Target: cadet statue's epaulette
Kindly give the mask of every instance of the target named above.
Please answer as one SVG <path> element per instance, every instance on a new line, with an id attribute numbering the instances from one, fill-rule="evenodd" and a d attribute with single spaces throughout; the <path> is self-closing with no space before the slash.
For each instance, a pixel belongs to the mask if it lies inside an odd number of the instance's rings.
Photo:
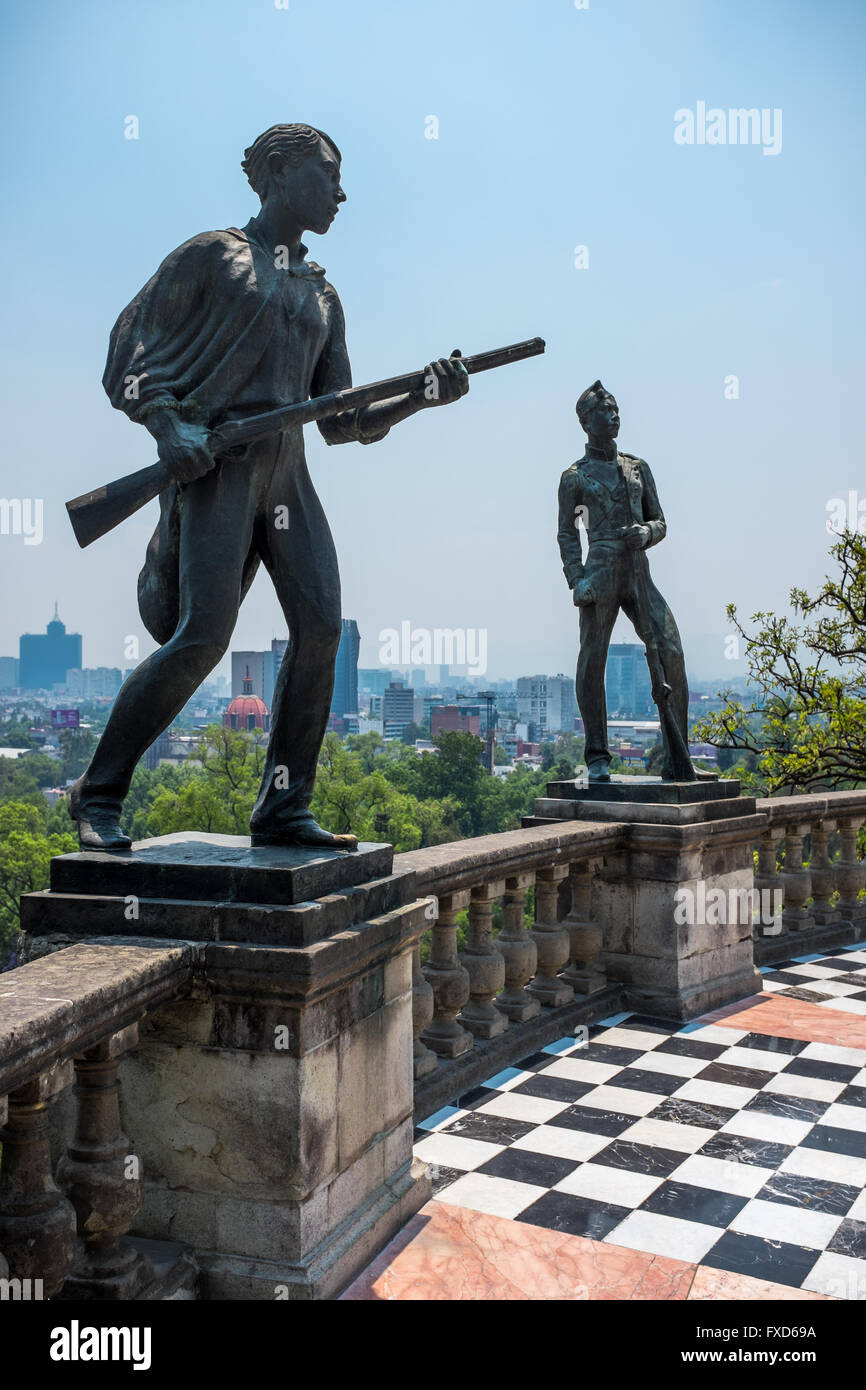
<path id="1" fill-rule="evenodd" d="M 642 462 L 642 460 L 639 456 L 635 456 L 630 454 L 623 451 L 619 451 L 621 457 L 629 460 L 633 462 L 638 463 Z"/>

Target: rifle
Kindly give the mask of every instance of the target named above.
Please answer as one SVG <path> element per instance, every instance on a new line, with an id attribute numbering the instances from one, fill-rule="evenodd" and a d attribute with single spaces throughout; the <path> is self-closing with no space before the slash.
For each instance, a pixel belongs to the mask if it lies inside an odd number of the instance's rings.
<path id="1" fill-rule="evenodd" d="M 674 780 L 691 782 L 698 780 L 685 739 L 670 706 L 671 687 L 666 681 L 657 643 L 652 626 L 646 584 L 648 569 L 646 555 L 641 549 L 632 552 L 635 586 L 635 604 L 639 627 L 638 633 L 645 645 L 645 653 L 651 679 L 652 695 L 658 709 L 662 735 L 667 748 Z"/>
<path id="2" fill-rule="evenodd" d="M 322 419 L 420 389 L 426 382 L 425 369 L 366 385 L 345 389 L 238 420 L 225 421 L 209 432 L 207 444 L 214 456 L 267 435 Z M 68 502 L 66 506 L 78 544 L 83 548 L 102 536 L 154 498 L 172 482 L 172 475 L 164 463 L 158 462 L 88 492 Z M 464 358 L 456 348 L 451 355 L 451 361 L 460 361 L 470 375 L 544 353 L 545 340 L 536 338 Z"/>

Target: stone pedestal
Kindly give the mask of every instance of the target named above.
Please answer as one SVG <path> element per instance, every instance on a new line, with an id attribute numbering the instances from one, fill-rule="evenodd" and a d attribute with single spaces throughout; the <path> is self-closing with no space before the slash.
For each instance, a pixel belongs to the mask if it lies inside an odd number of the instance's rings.
<path id="1" fill-rule="evenodd" d="M 187 834 L 148 841 L 123 854 L 80 853 L 53 860 L 51 891 L 27 898 L 25 929 L 47 935 L 188 939 L 200 943 L 193 993 L 157 1009 L 140 1024 L 140 1047 L 120 1064 L 123 1127 L 141 1161 L 143 1206 L 135 1232 L 151 1239 L 181 1241 L 193 1248 L 200 1271 L 201 1298 L 296 1300 L 334 1297 L 430 1196 L 428 1172 L 412 1159 L 413 1074 L 412 954 L 429 921 L 428 899 L 417 897 L 414 872 L 394 874 L 391 846 L 361 845 L 357 854 L 251 847 L 243 838 Z"/>
<path id="2" fill-rule="evenodd" d="M 624 778 L 587 787 L 573 782 L 550 783 L 547 797 L 536 800 L 536 817 L 523 823 L 545 823 L 552 819 L 617 820 L 625 825 L 622 848 L 606 855 L 593 881 L 591 918 L 603 931 L 605 967 L 609 978 L 625 985 L 627 1006 L 661 1018 L 686 1020 L 761 990 L 761 977 L 754 964 L 751 890 L 753 886 L 753 847 L 766 825 L 752 798 L 739 796 L 738 782 L 709 780 L 692 783 L 663 783 Z"/>

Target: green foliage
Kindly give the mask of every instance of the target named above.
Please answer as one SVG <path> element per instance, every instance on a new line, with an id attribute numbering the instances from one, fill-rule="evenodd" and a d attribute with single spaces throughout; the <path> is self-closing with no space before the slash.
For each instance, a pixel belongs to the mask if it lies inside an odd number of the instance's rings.
<path id="1" fill-rule="evenodd" d="M 814 598 L 796 587 L 789 593 L 793 619 L 761 610 L 751 617 L 758 631 L 748 634 L 731 604 L 727 614 L 745 641 L 750 685 L 758 694 L 748 706 L 731 692 L 724 692 L 725 708 L 704 718 L 695 728 L 694 736 L 743 758 L 732 770 L 742 777 L 748 789 L 774 793 L 857 787 L 866 781 L 866 536 L 846 530 L 829 552 L 838 565 L 838 575 L 826 579 Z"/>
<path id="2" fill-rule="evenodd" d="M 77 847 L 77 840 L 72 833 L 46 833 L 46 812 L 28 802 L 6 801 L 0 805 L 0 962 L 8 957 L 19 927 L 19 898 L 24 894 L 48 887 L 50 859 L 55 855 L 72 851 Z"/>
<path id="3" fill-rule="evenodd" d="M 83 728 L 73 729 L 61 729 L 58 740 L 61 764 L 61 782 L 65 783 L 78 778 L 89 764 L 98 740 L 96 735 L 92 730 Z"/>
<path id="4" fill-rule="evenodd" d="M 184 770 L 186 776 L 173 782 L 167 778 L 159 784 L 147 815 L 138 814 L 137 830 L 144 823 L 148 835 L 159 835 L 186 830 L 197 830 L 209 833 L 248 834 L 250 816 L 257 797 L 265 760 L 265 750 L 257 744 L 252 734 L 227 729 L 219 725 L 211 725 L 204 730 L 196 748 L 195 765 Z"/>

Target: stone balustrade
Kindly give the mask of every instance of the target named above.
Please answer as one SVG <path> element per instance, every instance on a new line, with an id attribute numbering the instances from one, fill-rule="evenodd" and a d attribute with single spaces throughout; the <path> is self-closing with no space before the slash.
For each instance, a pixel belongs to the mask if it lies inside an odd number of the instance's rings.
<path id="1" fill-rule="evenodd" d="M 138 1021 L 149 1011 L 185 992 L 192 974 L 190 946 L 103 940 L 98 943 L 80 943 L 0 975 L 0 1137 L 4 1149 L 0 1174 L 0 1249 L 11 1279 L 27 1281 L 46 1298 L 58 1296 L 104 1300 L 134 1297 L 153 1281 L 154 1272 L 140 1252 L 124 1238 L 135 1222 L 141 1199 L 138 1161 L 120 1127 L 117 1073 L 119 1061 L 137 1042 Z M 54 1107 L 72 1085 L 75 1101 L 74 1132 L 55 1167 L 52 1156 Z"/>
<path id="2" fill-rule="evenodd" d="M 792 953 L 833 948 L 857 937 L 866 923 L 866 899 L 860 896 L 866 886 L 866 861 L 857 857 L 858 832 L 866 820 L 866 791 L 856 790 L 758 799 L 755 807 L 767 823 L 758 841 L 755 887 L 759 894 L 755 916 L 755 953 L 759 964 L 780 960 Z M 834 838 L 839 842 L 836 857 L 831 859 L 830 848 Z"/>
<path id="3" fill-rule="evenodd" d="M 429 1115 L 492 1075 L 564 1035 L 627 1007 L 684 1019 L 760 988 L 753 964 L 856 940 L 866 924 L 866 865 L 856 852 L 866 806 L 866 791 L 753 800 L 733 797 L 711 817 L 699 807 L 615 810 L 549 797 L 524 829 L 393 855 L 387 846 L 362 846 L 357 856 L 305 858 L 289 867 L 222 837 L 175 836 L 141 845 L 129 862 L 66 855 L 52 863 L 52 889 L 23 899 L 22 916 L 36 958 L 0 977 L 0 1278 L 40 1281 L 43 1297 L 111 1300 L 160 1297 L 156 1246 L 180 1239 L 204 1298 L 331 1298 L 425 1199 L 430 1184 L 411 1157 L 413 1076 L 416 1115 Z M 763 890 L 757 923 L 678 922 L 677 898 L 712 882 L 727 894 Z M 128 927 L 124 907 L 130 881 L 138 912 Z"/>

